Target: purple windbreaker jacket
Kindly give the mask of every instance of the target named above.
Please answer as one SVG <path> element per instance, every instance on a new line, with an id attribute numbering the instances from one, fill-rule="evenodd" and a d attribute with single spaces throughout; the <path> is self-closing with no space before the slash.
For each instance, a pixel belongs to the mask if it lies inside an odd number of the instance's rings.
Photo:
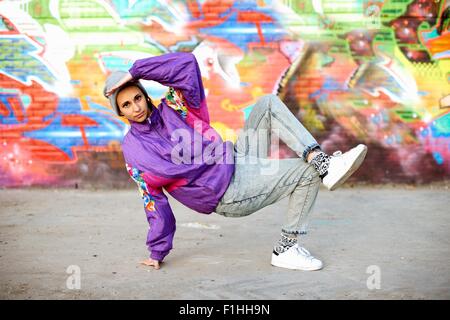
<path id="1" fill-rule="evenodd" d="M 229 141 L 224 142 L 220 136 L 210 125 L 209 117 L 203 85 L 199 67 L 195 57 L 192 53 L 178 52 L 136 60 L 129 71 L 134 79 L 154 80 L 170 88 L 167 95 L 153 111 L 146 121 L 139 123 L 130 120 L 131 127 L 123 139 L 122 148 L 127 170 L 131 177 L 137 184 L 142 197 L 149 227 L 146 243 L 153 259 L 162 261 L 171 249 L 176 228 L 176 221 L 163 188 L 174 198 L 195 211 L 206 214 L 213 212 L 229 184 L 235 168 L 233 142 Z"/>

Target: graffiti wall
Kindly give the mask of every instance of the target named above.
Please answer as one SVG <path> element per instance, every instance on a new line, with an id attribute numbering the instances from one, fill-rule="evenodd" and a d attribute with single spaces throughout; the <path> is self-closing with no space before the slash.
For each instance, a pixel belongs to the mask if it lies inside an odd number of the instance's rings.
<path id="1" fill-rule="evenodd" d="M 178 51 L 193 52 L 200 65 L 213 127 L 220 133 L 239 130 L 259 96 L 269 93 L 277 93 L 294 114 L 313 134 L 327 152 L 344 151 L 358 143 L 369 145 L 367 160 L 352 180 L 380 183 L 391 182 L 407 182 L 426 183 L 450 178 L 450 0 L 348 0 L 246 1 L 214 0 L 195 1 L 131 0 L 13 0 L 0 2 L 0 186 L 9 187 L 38 185 L 49 186 L 76 186 L 81 185 L 124 186 L 130 184 L 121 153 L 120 142 L 130 126 L 125 120 L 115 116 L 102 94 L 104 80 L 111 71 L 129 69 L 135 59 Z M 144 86 L 157 102 L 168 88 L 147 80 Z M 296 156 L 286 146 L 282 146 L 281 158 Z"/>

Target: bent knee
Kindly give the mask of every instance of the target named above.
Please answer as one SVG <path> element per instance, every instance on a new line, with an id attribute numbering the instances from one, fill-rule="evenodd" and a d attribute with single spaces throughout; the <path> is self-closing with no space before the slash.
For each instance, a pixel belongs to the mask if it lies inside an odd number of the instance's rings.
<path id="1" fill-rule="evenodd" d="M 262 102 L 269 102 L 278 101 L 281 99 L 275 94 L 266 94 L 262 96 L 258 99 L 259 102 L 264 101 Z M 267 103 L 263 103 L 265 104 Z"/>
<path id="2" fill-rule="evenodd" d="M 267 94 L 263 96 L 265 97 L 264 98 L 270 101 L 271 102 L 276 101 L 280 101 L 280 98 L 275 94 Z"/>
<path id="3" fill-rule="evenodd" d="M 264 111 L 271 108 L 270 107 L 274 104 L 274 102 L 280 101 L 280 99 L 277 95 L 273 94 L 266 94 L 259 98 L 254 107 Z"/>

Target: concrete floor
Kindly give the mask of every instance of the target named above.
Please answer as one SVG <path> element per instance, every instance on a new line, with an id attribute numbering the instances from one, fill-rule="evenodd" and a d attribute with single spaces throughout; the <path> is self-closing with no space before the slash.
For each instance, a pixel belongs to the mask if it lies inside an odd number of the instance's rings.
<path id="1" fill-rule="evenodd" d="M 321 189 L 311 220 L 310 232 L 302 242 L 307 249 L 324 262 L 324 270 L 312 272 L 286 270 L 270 266 L 272 246 L 279 236 L 280 222 L 287 209 L 287 198 L 245 218 L 226 218 L 215 214 L 203 215 L 190 210 L 170 197 L 170 202 L 177 218 L 177 231 L 174 241 L 174 248 L 158 271 L 138 264 L 140 260 L 147 257 L 146 238 L 147 224 L 138 190 L 14 189 L 1 189 L 0 195 L 0 299 L 353 299 L 450 299 L 450 195 L 448 185 L 417 187 L 399 186 L 344 188 L 331 192 Z M 80 289 L 67 289 L 67 267 L 77 265 L 80 271 Z M 379 288 L 368 289 L 367 280 L 379 275 Z M 367 268 L 380 271 L 373 276 Z"/>

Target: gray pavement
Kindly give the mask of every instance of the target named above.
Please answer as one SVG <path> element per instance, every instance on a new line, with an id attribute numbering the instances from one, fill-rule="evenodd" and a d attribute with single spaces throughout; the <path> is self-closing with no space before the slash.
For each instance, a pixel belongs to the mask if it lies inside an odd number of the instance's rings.
<path id="1" fill-rule="evenodd" d="M 324 262 L 324 270 L 312 272 L 284 270 L 270 265 L 272 247 L 279 235 L 281 221 L 287 209 L 287 198 L 245 218 L 226 218 L 215 214 L 205 215 L 192 211 L 170 197 L 170 202 L 177 218 L 177 230 L 174 241 L 174 248 L 158 271 L 137 263 L 148 255 L 145 243 L 147 224 L 138 189 L 120 190 L 39 189 L 0 189 L 0 299 L 450 299 L 450 191 L 447 184 L 421 187 L 395 186 L 373 187 L 367 186 L 342 188 L 332 192 L 321 188 L 311 220 L 309 235 L 301 242 L 307 249 Z M 71 275 L 66 271 L 70 265 L 80 270 L 80 289 L 68 289 L 79 282 L 71 281 L 78 273 Z"/>

